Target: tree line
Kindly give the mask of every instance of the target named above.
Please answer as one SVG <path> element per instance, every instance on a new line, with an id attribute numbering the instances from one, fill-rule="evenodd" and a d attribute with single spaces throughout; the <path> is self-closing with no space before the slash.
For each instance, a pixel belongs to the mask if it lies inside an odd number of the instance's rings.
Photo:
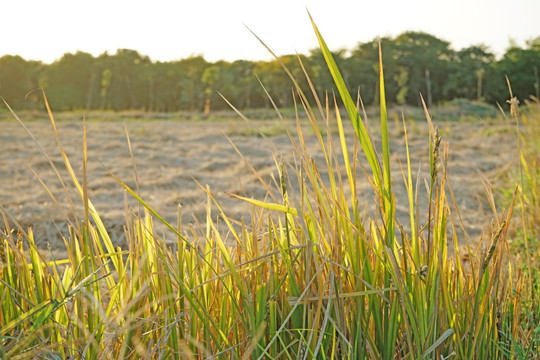
<path id="1" fill-rule="evenodd" d="M 39 89 L 44 89 L 49 101 L 56 110 L 123 110 L 134 109 L 151 112 L 200 111 L 228 108 L 219 93 L 238 108 L 262 108 L 271 106 L 266 90 L 280 107 L 292 107 L 291 82 L 277 61 L 249 61 L 245 60 L 208 62 L 201 55 L 170 62 L 155 62 L 134 50 L 120 49 L 113 56 L 106 53 L 96 57 L 84 52 L 68 53 L 52 64 L 26 60 L 18 56 L 7 55 L 0 58 L 0 95 L 13 107 L 20 109 L 42 109 L 43 105 Z M 474 99 L 493 104 L 497 102 L 502 103 L 509 97 L 505 75 L 510 78 L 514 95 L 521 99 L 534 95 L 539 99 L 540 37 L 528 42 L 524 48 L 513 44 L 499 60 L 485 45 L 472 46 L 457 51 L 450 48 L 450 43 L 429 34 L 420 32 L 406 32 L 394 38 L 388 37 L 381 38 L 387 97 L 389 103 L 420 105 L 420 92 L 430 105 L 458 98 Z M 379 91 L 378 76 L 378 40 L 358 44 L 353 50 L 341 50 L 332 52 L 352 95 L 360 94 L 365 104 L 377 103 Z M 333 83 L 320 50 L 316 49 L 307 54 L 283 56 L 279 58 L 306 89 L 308 84 L 304 74 L 306 70 L 320 97 L 333 90 Z"/>

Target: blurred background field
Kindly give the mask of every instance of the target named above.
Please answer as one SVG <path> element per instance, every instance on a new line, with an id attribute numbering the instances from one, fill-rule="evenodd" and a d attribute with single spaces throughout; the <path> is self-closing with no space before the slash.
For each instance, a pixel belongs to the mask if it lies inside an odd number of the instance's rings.
<path id="1" fill-rule="evenodd" d="M 125 222 L 124 196 L 120 186 L 107 173 L 107 168 L 134 187 L 136 179 L 126 137 L 126 127 L 130 138 L 136 165 L 140 193 L 159 213 L 172 222 L 176 220 L 178 203 L 183 206 L 183 223 L 205 222 L 205 193 L 194 180 L 209 186 L 228 214 L 235 219 L 248 218 L 250 205 L 227 196 L 225 192 L 263 199 L 266 192 L 248 166 L 253 166 L 267 181 L 276 176 L 276 160 L 282 159 L 294 163 L 293 148 L 286 131 L 294 137 L 296 133 L 293 108 L 282 111 L 285 121 L 278 120 L 271 110 L 246 111 L 252 122 L 245 122 L 233 111 L 219 111 L 208 117 L 201 113 L 170 113 L 159 115 L 135 111 L 115 112 L 61 112 L 55 115 L 65 150 L 71 157 L 76 170 L 82 172 L 81 141 L 83 115 L 87 120 L 89 168 L 88 172 L 89 194 L 117 244 L 125 246 L 123 226 Z M 450 143 L 449 174 L 470 238 L 476 242 L 480 239 L 489 208 L 485 199 L 482 177 L 500 185 L 506 172 L 514 165 L 517 152 L 512 126 L 492 109 L 488 107 L 491 117 L 483 117 L 463 105 L 471 103 L 462 101 L 433 109 L 433 118 L 439 122 L 441 136 Z M 32 226 L 39 246 L 44 249 L 49 242 L 55 251 L 63 252 L 64 246 L 59 233 L 67 234 L 66 216 L 72 214 L 72 209 L 54 172 L 36 145 L 17 122 L 5 119 L 0 122 L 3 130 L 0 139 L 3 150 L 0 155 L 0 175 L 4 180 L 0 193 L 0 203 L 23 227 Z M 423 110 L 412 107 L 396 107 L 390 110 L 393 170 L 398 172 L 405 159 L 403 131 L 399 111 L 402 110 L 409 127 L 409 144 L 415 171 L 425 178 L 428 170 L 427 124 L 422 120 Z M 18 116 L 27 121 L 27 125 L 56 164 L 62 169 L 62 161 L 48 119 L 41 113 L 24 112 Z M 323 158 L 314 133 L 306 132 L 306 142 L 316 161 Z M 369 182 L 359 183 L 361 202 L 367 204 L 372 202 Z M 34 169 L 63 206 L 58 209 L 30 168 Z M 397 194 L 406 199 L 402 181 L 396 180 Z M 367 118 L 376 119 L 378 114 L 376 109 L 370 109 Z M 375 138 L 379 132 L 376 122 L 370 122 Z M 397 212 L 401 217 L 406 216 L 408 209 L 404 207 Z M 355 136 L 351 125 L 347 125 L 348 136 Z M 129 199 L 130 207 L 137 203 Z M 238 155 L 234 145 L 245 158 Z M 77 207 L 79 217 L 82 210 Z"/>

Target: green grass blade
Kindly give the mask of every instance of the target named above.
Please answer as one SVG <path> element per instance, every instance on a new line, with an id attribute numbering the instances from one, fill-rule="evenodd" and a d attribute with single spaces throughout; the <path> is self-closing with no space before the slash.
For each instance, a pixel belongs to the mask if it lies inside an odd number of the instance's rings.
<path id="1" fill-rule="evenodd" d="M 348 114 L 351 120 L 365 155 L 371 167 L 375 183 L 378 188 L 382 190 L 382 180 L 380 164 L 374 147 L 372 143 L 367 130 L 362 121 L 355 104 L 346 86 L 342 76 L 336 64 L 330 51 L 318 29 L 310 15 L 309 15 L 316 35 L 322 52 L 339 93 Z"/>
<path id="2" fill-rule="evenodd" d="M 298 213 L 297 209 L 289 206 L 278 204 L 273 203 L 269 203 L 262 201 L 233 194 L 228 193 L 228 195 L 237 199 L 245 201 L 259 207 L 271 210 L 293 215 L 298 217 Z"/>

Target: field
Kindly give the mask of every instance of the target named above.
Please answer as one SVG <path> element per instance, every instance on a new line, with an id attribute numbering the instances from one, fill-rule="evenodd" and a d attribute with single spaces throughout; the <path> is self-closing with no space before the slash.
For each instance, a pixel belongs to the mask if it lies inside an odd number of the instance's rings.
<path id="1" fill-rule="evenodd" d="M 180 114 L 100 113 L 76 114 L 53 114 L 46 99 L 47 116 L 26 113 L 27 122 L 10 109 L 13 120 L 2 120 L 0 213 L 4 224 L 0 229 L 0 358 L 95 359 L 488 359 L 538 359 L 540 327 L 538 226 L 540 222 L 538 136 L 540 113 L 538 102 L 529 101 L 519 108 L 510 91 L 510 110 L 492 118 L 449 114 L 447 109 L 407 109 L 404 115 L 386 106 L 382 60 L 379 64 L 379 107 L 366 113 L 352 98 L 326 44 L 314 24 L 322 52 L 336 87 L 336 98 L 319 99 L 313 86 L 303 90 L 290 72 L 295 108 L 269 118 L 244 121 L 245 115 L 217 114 L 195 121 Z"/>
<path id="2" fill-rule="evenodd" d="M 136 180 L 125 130 L 130 137 L 137 173 L 140 194 L 156 211 L 170 222 L 176 223 L 178 203 L 183 206 L 182 222 L 187 225 L 205 221 L 206 194 L 197 183 L 208 185 L 228 215 L 235 219 L 248 218 L 251 206 L 224 193 L 234 193 L 263 200 L 267 191 L 248 167 L 252 167 L 267 181 L 276 176 L 276 159 L 282 158 L 294 164 L 294 148 L 286 132 L 295 133 L 295 119 L 253 120 L 249 123 L 232 113 L 227 113 L 211 120 L 187 120 L 180 115 L 165 115 L 158 119 L 145 114 L 145 119 L 137 118 L 132 114 L 87 114 L 89 196 L 105 223 L 115 243 L 125 246 L 123 227 L 126 223 L 124 194 L 120 185 L 107 173 L 107 169 L 135 188 Z M 67 218 L 73 213 L 59 179 L 38 147 L 20 124 L 14 121 L 3 120 L 2 125 L 0 164 L 0 177 L 7 180 L 0 189 L 0 203 L 24 228 L 31 226 L 39 246 L 46 251 L 48 243 L 58 258 L 64 258 L 65 247 L 60 234 L 67 235 Z M 501 117 L 486 119 L 471 116 L 462 121 L 443 121 L 438 124 L 444 140 L 450 143 L 449 179 L 470 240 L 476 245 L 492 215 L 486 199 L 483 177 L 493 183 L 502 184 L 506 172 L 517 164 L 511 160 L 517 158 L 516 138 L 511 124 Z M 58 130 L 65 150 L 69 155 L 78 174 L 82 174 L 82 114 L 65 113 L 58 116 Z M 429 158 L 428 129 L 425 120 L 409 118 L 409 146 L 414 172 L 420 171 L 420 182 L 428 177 Z M 54 162 L 62 169 L 62 161 L 49 120 L 44 114 L 26 124 Z M 392 148 L 392 170 L 399 174 L 401 165 L 406 163 L 404 135 L 397 108 L 391 132 Z M 401 219 L 407 219 L 406 194 L 402 180 L 396 178 L 398 213 Z M 307 132 L 305 140 L 309 151 L 320 162 L 323 156 L 315 134 Z M 367 204 L 373 201 L 368 180 L 357 183 L 361 202 Z M 31 169 L 41 178 L 62 206 L 58 208 Z M 348 124 L 347 137 L 352 138 L 355 131 Z M 128 204 L 137 211 L 137 203 L 129 198 Z M 377 123 L 371 120 L 371 127 L 377 135 Z M 257 127 L 266 135 L 264 139 L 257 131 Z M 83 212 L 79 206 L 78 217 Z"/>

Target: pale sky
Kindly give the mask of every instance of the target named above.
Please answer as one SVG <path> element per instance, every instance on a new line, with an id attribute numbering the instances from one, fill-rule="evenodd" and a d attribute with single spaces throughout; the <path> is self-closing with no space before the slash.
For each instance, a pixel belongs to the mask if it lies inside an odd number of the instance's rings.
<path id="1" fill-rule="evenodd" d="M 265 60 L 271 57 L 245 26 L 251 28 L 278 55 L 305 53 L 318 46 L 305 8 L 310 11 L 322 34 L 331 49 L 352 49 L 360 42 L 370 41 L 378 36 L 395 36 L 407 30 L 424 31 L 449 42 L 455 50 L 484 42 L 498 56 L 503 54 L 511 39 L 521 46 L 525 46 L 525 41 L 540 36 L 540 0 L 373 0 L 369 1 L 321 0 L 177 0 L 148 0 L 144 1 L 104 0 L 83 1 L 75 0 L 0 0 L 0 55 L 20 55 L 26 59 L 39 60 L 49 63 L 59 58 L 66 52 L 84 51 L 96 56 L 106 51 L 112 54 L 119 48 L 134 49 L 154 60 L 166 61 L 177 60 L 201 53 L 208 61 L 245 59 L 252 60 Z"/>

